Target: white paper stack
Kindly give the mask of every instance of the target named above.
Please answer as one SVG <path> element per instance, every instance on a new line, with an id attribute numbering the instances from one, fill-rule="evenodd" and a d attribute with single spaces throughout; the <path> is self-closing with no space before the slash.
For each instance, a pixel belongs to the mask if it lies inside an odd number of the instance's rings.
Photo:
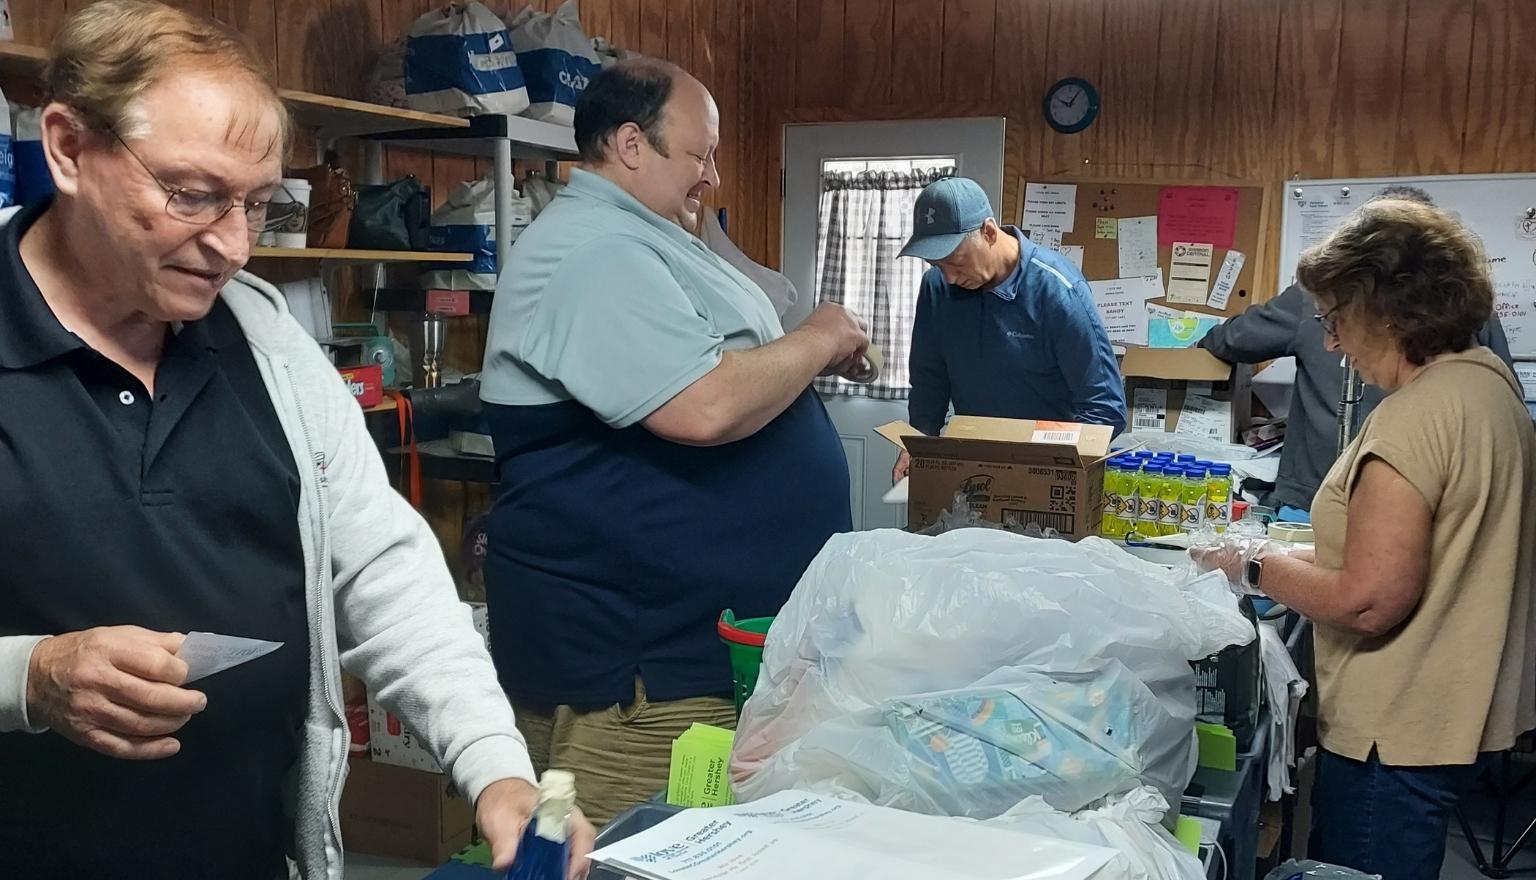
<path id="1" fill-rule="evenodd" d="M 924 815 L 832 799 L 790 789 L 750 804 L 685 811 L 659 825 L 591 854 L 594 861 L 641 880 L 701 880 L 724 877 L 740 880 L 829 877 L 878 878 L 882 880 L 1086 880 L 1117 855 L 1113 849 L 988 827 L 968 820 Z"/>

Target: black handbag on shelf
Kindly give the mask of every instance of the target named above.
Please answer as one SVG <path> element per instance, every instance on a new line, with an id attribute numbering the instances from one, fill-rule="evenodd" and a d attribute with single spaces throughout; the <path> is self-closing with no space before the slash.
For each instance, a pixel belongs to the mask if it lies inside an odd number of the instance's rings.
<path id="1" fill-rule="evenodd" d="M 347 246 L 352 249 L 391 250 L 426 250 L 431 210 L 430 190 L 412 176 L 407 176 L 388 184 L 358 186 L 356 206 L 351 219 Z"/>

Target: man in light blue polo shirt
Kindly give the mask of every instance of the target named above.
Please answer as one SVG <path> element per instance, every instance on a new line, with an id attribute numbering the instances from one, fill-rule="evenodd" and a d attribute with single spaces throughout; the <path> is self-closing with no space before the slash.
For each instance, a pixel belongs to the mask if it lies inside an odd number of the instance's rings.
<path id="1" fill-rule="evenodd" d="M 693 723 L 734 724 L 729 660 L 714 625 L 728 607 L 744 617 L 775 615 L 828 537 L 851 528 L 849 477 L 841 442 L 810 382 L 818 375 L 857 371 L 869 341 L 859 321 L 839 307 L 825 306 L 787 335 L 765 293 L 670 218 L 692 219 L 718 178 L 714 165 L 719 119 L 709 92 L 691 76 L 664 62 L 635 60 L 604 71 L 591 81 L 575 111 L 575 135 L 583 162 L 563 191 L 517 240 L 497 286 L 481 390 L 496 446 L 501 488 L 490 521 L 486 570 L 492 652 L 536 765 L 574 770 L 580 805 L 598 825 L 666 785 L 671 741 Z"/>
<path id="2" fill-rule="evenodd" d="M 1083 275 L 1070 260 L 1029 240 L 1016 227 L 999 227 L 983 189 L 968 178 L 948 178 L 929 184 L 915 203 L 914 234 L 900 253 L 932 263 L 921 283 L 911 341 L 909 416 L 912 425 L 927 435 L 939 434 L 951 406 L 960 415 L 1039 419 L 1110 425 L 1120 432 L 1126 425 L 1124 387 L 1115 356 Z M 909 468 L 909 457 L 903 452 L 892 478 L 899 480 Z"/>

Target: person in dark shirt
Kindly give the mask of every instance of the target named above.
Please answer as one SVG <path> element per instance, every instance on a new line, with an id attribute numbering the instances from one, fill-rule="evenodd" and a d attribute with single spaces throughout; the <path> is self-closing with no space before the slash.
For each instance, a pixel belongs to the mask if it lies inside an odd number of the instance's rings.
<path id="1" fill-rule="evenodd" d="M 694 723 L 734 726 L 731 667 L 715 625 L 727 608 L 744 617 L 774 616 L 828 537 L 851 528 L 849 474 L 840 439 L 810 382 L 819 375 L 857 371 L 869 341 L 859 321 L 836 304 L 822 304 L 801 327 L 786 333 L 765 291 L 676 222 L 694 226 L 708 192 L 720 183 L 713 159 L 719 135 L 714 101 L 701 83 L 669 63 L 636 60 L 605 70 L 591 81 L 575 110 L 575 138 L 583 160 L 564 189 L 517 240 L 498 283 L 480 388 L 497 453 L 501 489 L 489 519 L 486 577 L 493 655 L 536 764 L 574 771 L 579 804 L 600 824 L 666 786 L 672 741 Z"/>
<path id="2" fill-rule="evenodd" d="M 347 773 L 348 733 L 340 697 L 343 664 L 414 733 L 471 805 L 499 868 L 509 867 L 538 796 L 528 750 L 429 526 L 392 488 L 358 407 L 329 358 L 293 318 L 278 290 L 243 271 L 281 181 L 290 122 L 267 66 L 250 43 L 221 23 L 148 0 L 101 0 L 66 20 L 49 54 L 40 136 L 57 194 L 6 216 L 0 230 L 0 530 L 5 546 L 0 598 L 0 875 L 19 878 L 234 878 L 340 877 L 344 867 L 338 805 Z M 228 669 L 209 663 L 211 643 L 220 636 L 272 643 L 259 657 L 243 642 Z M 593 830 L 577 813 L 572 830 L 573 874 L 583 873 Z"/>
<path id="3" fill-rule="evenodd" d="M 1317 311 L 1311 299 L 1298 285 L 1292 285 L 1272 300 L 1249 309 L 1212 329 L 1202 340 L 1199 346 L 1228 363 L 1256 364 L 1284 357 L 1295 357 L 1296 373 L 1277 479 L 1270 501 L 1283 520 L 1306 521 L 1315 495 L 1323 479 L 1337 457 L 1338 405 L 1343 376 L 1340 353 L 1327 351 L 1323 325 L 1313 317 Z M 1507 339 L 1496 315 L 1481 330 L 1476 341 L 1513 366 Z M 1393 186 L 1383 189 L 1374 199 L 1397 198 L 1433 205 L 1430 197 L 1418 188 Z M 1361 421 L 1384 399 L 1380 389 L 1367 385 L 1357 415 Z"/>
<path id="4" fill-rule="evenodd" d="M 1102 424 L 1123 431 L 1126 421 L 1124 385 L 1115 356 L 1083 275 L 1069 259 L 1029 240 L 1018 228 L 998 226 L 986 194 L 973 180 L 949 177 L 930 184 L 919 197 L 914 208 L 914 232 L 900 255 L 918 257 L 932 264 L 922 279 L 913 326 L 910 359 L 909 419 L 914 427 L 931 437 L 940 433 L 952 405 L 955 414 Z M 895 481 L 906 475 L 911 458 L 902 451 L 892 475 Z"/>

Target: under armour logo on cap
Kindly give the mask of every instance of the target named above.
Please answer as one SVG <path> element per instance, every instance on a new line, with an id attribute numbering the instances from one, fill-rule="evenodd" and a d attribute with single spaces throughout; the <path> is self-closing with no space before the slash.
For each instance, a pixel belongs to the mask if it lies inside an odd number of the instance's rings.
<path id="1" fill-rule="evenodd" d="M 933 262 L 945 259 L 961 245 L 968 234 L 983 227 L 992 214 L 988 197 L 976 182 L 964 178 L 946 177 L 930 183 L 918 196 L 912 210 L 913 233 L 901 251 L 901 256 L 910 256 Z"/>

